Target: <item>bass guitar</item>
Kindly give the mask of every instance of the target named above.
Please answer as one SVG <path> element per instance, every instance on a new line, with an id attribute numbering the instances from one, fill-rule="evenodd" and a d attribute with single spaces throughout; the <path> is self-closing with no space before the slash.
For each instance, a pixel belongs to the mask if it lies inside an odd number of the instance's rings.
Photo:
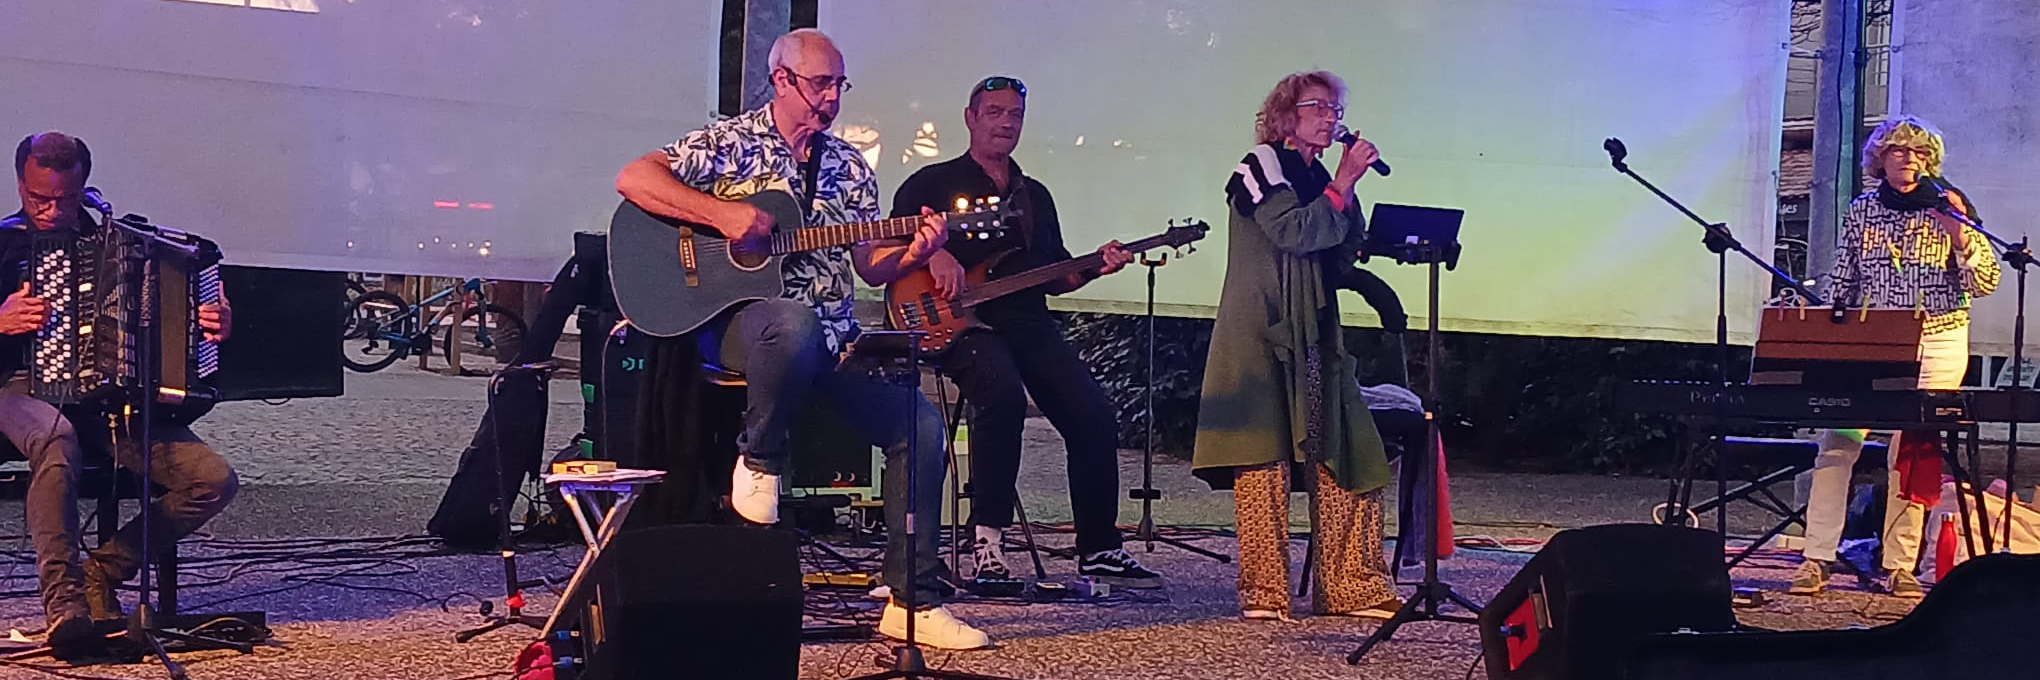
<path id="1" fill-rule="evenodd" d="M 967 270 L 964 288 L 951 298 L 943 299 L 936 293 L 933 276 L 924 267 L 887 285 L 885 295 L 888 323 L 894 330 L 927 332 L 922 341 L 922 352 L 932 354 L 944 350 L 966 330 L 984 326 L 976 320 L 973 309 L 979 304 L 1102 266 L 1103 253 L 1095 253 L 1040 267 L 995 280 L 989 280 L 989 272 L 1001 261 L 1018 251 L 1010 250 L 995 255 Z M 1181 225 L 1172 224 L 1166 231 L 1125 245 L 1127 252 L 1136 253 L 1159 247 L 1179 248 L 1204 238 L 1210 228 L 1204 221 L 1192 219 Z"/>
<path id="2" fill-rule="evenodd" d="M 781 297 L 782 289 L 780 258 L 790 253 L 850 245 L 865 241 L 909 236 L 917 231 L 924 217 L 919 215 L 868 222 L 809 227 L 785 227 L 804 223 L 798 200 L 785 190 L 767 189 L 738 199 L 772 215 L 779 228 L 757 245 L 731 242 L 711 227 L 655 216 L 625 200 L 617 209 L 610 223 L 607 246 L 610 280 L 620 312 L 637 330 L 653 336 L 668 337 L 689 333 L 737 303 Z M 1003 231 L 995 197 L 945 213 L 949 230 L 978 238 L 994 236 Z"/>

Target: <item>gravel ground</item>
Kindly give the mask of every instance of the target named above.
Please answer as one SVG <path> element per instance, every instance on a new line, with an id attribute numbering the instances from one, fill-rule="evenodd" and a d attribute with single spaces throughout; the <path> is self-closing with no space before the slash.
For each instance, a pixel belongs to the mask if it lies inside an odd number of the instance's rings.
<path id="1" fill-rule="evenodd" d="M 234 460 L 244 483 L 243 495 L 208 528 L 209 537 L 185 543 L 184 603 L 210 612 L 256 609 L 269 613 L 275 641 L 250 657 L 224 651 L 180 654 L 194 678 L 476 678 L 505 676 L 512 656 L 534 636 L 521 628 L 497 632 L 463 645 L 452 634 L 476 622 L 476 600 L 499 592 L 499 560 L 488 555 L 419 555 L 422 549 L 356 541 L 341 545 L 381 559 L 311 565 L 314 544 L 281 542 L 314 537 L 387 537 L 419 533 L 482 410 L 483 379 L 446 377 L 397 366 L 378 374 L 350 374 L 346 398 L 223 406 L 199 425 L 200 433 Z M 1128 546 L 1170 580 L 1163 592 L 1109 605 L 957 603 L 953 611 L 993 635 L 995 649 L 963 653 L 929 652 L 929 665 L 1017 678 L 1454 678 L 1466 672 L 1480 649 L 1472 626 L 1447 623 L 1413 624 L 1354 668 L 1342 656 L 1375 628 L 1370 622 L 1320 617 L 1290 623 L 1241 621 L 1233 597 L 1235 567 L 1161 544 L 1150 553 Z M 1453 475 L 1453 506 L 1459 534 L 1542 539 L 1563 528 L 1643 519 L 1664 494 L 1664 482 L 1650 479 L 1488 474 Z M 1815 598 L 1775 596 L 1762 608 L 1741 611 L 1745 623 L 1771 628 L 1833 628 L 1882 622 L 1905 612 L 1907 604 L 1863 592 L 1845 578 L 1834 592 Z M 33 633 L 42 623 L 27 562 L 18 499 L 0 503 L 0 625 Z M 1155 520 L 1165 526 L 1225 526 L 1231 522 L 1230 495 L 1206 491 L 1181 462 L 1157 461 Z M 1054 523 L 1069 519 L 1059 439 L 1039 418 L 1030 423 L 1021 492 L 1032 520 Z M 1528 555 L 1498 550 L 1463 550 L 1441 570 L 1446 580 L 1477 600 L 1486 600 L 1518 570 Z M 805 645 L 801 678 L 841 678 L 873 672 L 872 658 L 887 649 L 877 642 Z M 578 387 L 556 380 L 547 438 L 562 444 L 579 428 Z M 1766 555 L 1735 571 L 1738 585 L 1777 589 L 1789 578 L 1792 561 Z M 526 552 L 519 564 L 525 573 L 563 579 L 581 555 L 575 547 Z M 112 664 L 62 670 L 83 677 L 158 678 L 163 672 L 153 665 Z M 1130 450 L 1122 455 L 1122 487 L 1139 480 L 1140 456 Z M 46 677 L 46 669 L 0 666 L 0 679 Z M 232 559 L 251 550 L 297 555 L 297 561 Z M 1737 532 L 1764 525 L 1759 513 L 1731 513 Z M 1230 539 L 1202 538 L 1195 544 L 1231 555 Z M 1050 578 L 1071 578 L 1073 563 L 1051 560 Z M 1124 500 L 1120 521 L 1130 525 L 1139 518 L 1138 504 Z M 530 606 L 541 613 L 551 610 L 551 595 L 540 593 Z M 1068 545 L 1068 534 L 1044 532 L 1047 545 Z M 1301 526 L 1303 502 L 1292 508 Z"/>

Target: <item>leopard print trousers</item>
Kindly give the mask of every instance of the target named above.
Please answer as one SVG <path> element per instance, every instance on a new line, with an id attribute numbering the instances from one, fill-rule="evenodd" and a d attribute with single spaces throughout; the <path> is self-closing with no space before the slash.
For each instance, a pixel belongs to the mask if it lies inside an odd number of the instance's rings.
<path id="1" fill-rule="evenodd" d="M 1314 575 L 1319 586 L 1312 589 L 1312 612 L 1319 614 L 1349 613 L 1394 600 L 1396 595 L 1382 550 L 1384 489 L 1358 494 L 1340 488 L 1321 459 L 1322 398 L 1317 389 L 1311 389 L 1307 400 L 1314 417 L 1307 420 L 1305 451 L 1311 462 L 1311 518 L 1317 533 Z M 1291 487 L 1291 464 L 1285 461 L 1236 469 L 1234 483 L 1236 522 L 1240 556 L 1239 599 L 1241 609 L 1272 611 L 1286 617 L 1290 615 L 1289 576 L 1289 491 Z M 1314 349 L 1306 353 L 1306 371 L 1315 379 L 1320 368 L 1319 355 Z M 1312 379 L 1309 384 L 1322 386 L 1322 381 Z"/>

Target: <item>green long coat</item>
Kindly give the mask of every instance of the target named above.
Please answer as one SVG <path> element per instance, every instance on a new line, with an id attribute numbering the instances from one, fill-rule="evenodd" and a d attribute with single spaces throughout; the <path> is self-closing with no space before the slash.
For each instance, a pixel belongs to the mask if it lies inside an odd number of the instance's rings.
<path id="1" fill-rule="evenodd" d="M 1341 212 L 1322 194 L 1300 204 L 1296 191 L 1270 192 L 1245 215 L 1238 200 L 1229 214 L 1227 270 L 1206 365 L 1192 470 L 1216 489 L 1231 488 L 1234 467 L 1266 464 L 1279 460 L 1304 461 L 1307 383 L 1303 349 L 1316 342 L 1321 349 L 1325 460 L 1340 487 L 1359 493 L 1383 487 L 1390 481 L 1384 446 L 1359 390 L 1354 363 L 1342 344 L 1336 299 L 1324 285 L 1326 267 L 1351 266 L 1363 238 L 1364 220 L 1356 204 Z"/>

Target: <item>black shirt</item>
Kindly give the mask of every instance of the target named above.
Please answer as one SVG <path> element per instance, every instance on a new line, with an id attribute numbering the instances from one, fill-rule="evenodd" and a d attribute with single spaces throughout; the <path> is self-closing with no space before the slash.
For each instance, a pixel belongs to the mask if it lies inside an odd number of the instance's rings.
<path id="1" fill-rule="evenodd" d="M 939 210 L 953 209 L 959 197 L 971 200 L 1000 195 L 1001 207 L 1019 210 L 1019 214 L 1005 220 L 1006 232 L 993 239 L 950 239 L 945 248 L 966 270 L 1003 251 L 1019 251 L 999 262 L 989 273 L 993 280 L 1072 258 L 1064 244 L 1058 217 L 1051 195 L 1043 184 L 1023 174 L 1018 164 L 1009 160 L 1009 173 L 1014 189 L 1002 196 L 994 182 L 977 162 L 967 155 L 923 168 L 907 178 L 895 192 L 891 216 L 900 217 L 919 213 L 923 206 Z M 982 303 L 975 308 L 979 319 L 995 329 L 1052 322 L 1041 286 Z"/>
<path id="2" fill-rule="evenodd" d="M 0 290 L 0 299 L 10 296 L 19 289 L 26 276 L 31 244 L 30 234 L 33 226 L 24 212 L 18 212 L 0 221 Z M 25 364 L 29 335 L 0 335 L 0 382 L 4 382 L 18 372 Z"/>

